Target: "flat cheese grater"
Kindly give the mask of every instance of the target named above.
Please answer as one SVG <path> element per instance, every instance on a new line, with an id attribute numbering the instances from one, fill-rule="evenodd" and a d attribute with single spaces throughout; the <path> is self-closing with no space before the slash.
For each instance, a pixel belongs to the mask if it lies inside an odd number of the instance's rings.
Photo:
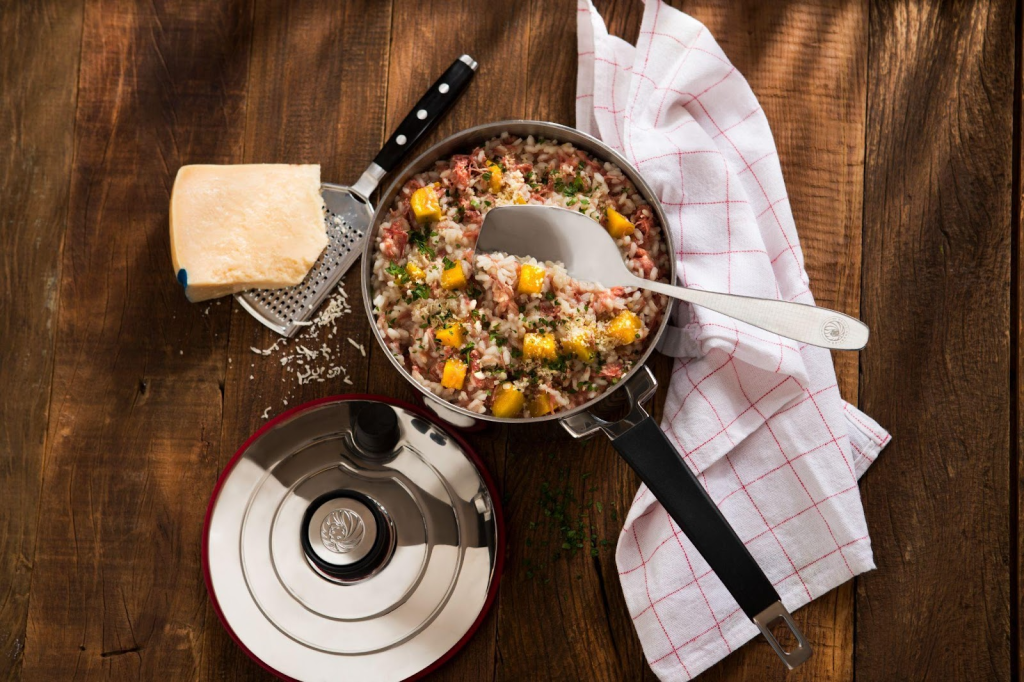
<path id="1" fill-rule="evenodd" d="M 241 306 L 265 326 L 286 337 L 291 337 L 308 321 L 358 257 L 374 216 L 374 208 L 368 198 L 385 174 L 394 169 L 423 134 L 430 130 L 455 101 L 468 84 L 477 69 L 477 62 L 467 55 L 462 55 L 438 79 L 400 124 L 356 183 L 350 187 L 326 183 L 321 184 L 321 192 L 326 208 L 325 220 L 329 243 L 302 283 L 288 288 L 268 290 L 249 290 L 235 295 Z"/>

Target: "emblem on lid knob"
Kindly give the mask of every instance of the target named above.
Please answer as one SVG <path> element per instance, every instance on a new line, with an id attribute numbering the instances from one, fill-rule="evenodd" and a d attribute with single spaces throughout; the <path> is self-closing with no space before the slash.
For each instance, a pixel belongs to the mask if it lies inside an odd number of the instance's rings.
<path id="1" fill-rule="evenodd" d="M 336 509 L 328 514 L 321 523 L 320 534 L 324 547 L 335 553 L 342 554 L 349 553 L 361 543 L 365 533 L 365 524 L 362 518 L 354 511 L 350 509 Z"/>

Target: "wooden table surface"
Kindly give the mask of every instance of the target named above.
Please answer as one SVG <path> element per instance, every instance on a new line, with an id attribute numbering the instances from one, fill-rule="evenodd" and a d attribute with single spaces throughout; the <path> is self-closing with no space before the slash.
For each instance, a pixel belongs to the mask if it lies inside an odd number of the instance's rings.
<path id="1" fill-rule="evenodd" d="M 168 197 L 177 167 L 189 163 L 310 162 L 322 164 L 324 178 L 353 182 L 419 94 L 457 55 L 468 51 L 482 64 L 473 85 L 431 140 L 483 121 L 527 117 L 573 124 L 576 62 L 575 2 L 200 0 L 172 3 L 119 0 L 10 0 L 0 6 L 0 676 L 6 679 L 268 679 L 229 639 L 210 606 L 202 580 L 200 542 L 207 500 L 220 470 L 270 409 L 348 390 L 413 397 L 378 349 L 359 308 L 343 319 L 345 334 L 368 347 L 369 357 L 333 339 L 354 386 L 333 382 L 299 386 L 280 366 L 249 351 L 272 344 L 272 335 L 227 300 L 209 307 L 187 303 L 171 272 L 167 234 Z M 891 429 L 894 440 L 861 483 L 878 568 L 818 599 L 796 615 L 817 650 L 809 664 L 788 675 L 762 640 L 743 647 L 701 679 L 776 680 L 1019 679 L 1020 667 L 1020 259 L 1022 1 L 804 0 L 774 3 L 695 0 L 676 4 L 706 23 L 757 94 L 772 125 L 817 301 L 864 318 L 874 332 L 865 352 L 836 356 L 842 394 Z M 545 544 L 543 484 L 604 505 L 586 511 L 601 538 L 613 540 L 638 482 L 603 438 L 575 444 L 555 426 L 532 429 L 495 428 L 470 436 L 502 489 L 509 534 L 507 570 L 495 605 L 471 643 L 431 680 L 652 680 L 620 591 L 611 548 L 537 565 Z M 635 41 L 643 7 L 638 0 L 599 1 L 612 32 Z M 358 298 L 358 272 L 349 272 L 344 287 Z"/>

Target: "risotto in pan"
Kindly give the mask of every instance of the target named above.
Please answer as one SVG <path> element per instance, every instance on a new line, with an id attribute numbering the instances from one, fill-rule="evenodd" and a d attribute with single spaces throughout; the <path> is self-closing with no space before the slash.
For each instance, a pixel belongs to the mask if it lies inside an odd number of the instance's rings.
<path id="1" fill-rule="evenodd" d="M 637 276 L 665 282 L 669 271 L 663 231 L 650 207 L 620 169 L 566 143 L 506 135 L 443 161 L 409 180 L 395 198 L 378 233 L 373 266 L 373 304 L 376 323 L 390 351 L 413 378 L 435 394 L 470 411 L 508 418 L 544 416 L 588 402 L 619 381 L 645 353 L 649 336 L 656 332 L 668 299 L 649 291 L 574 281 L 560 264 L 497 254 L 475 254 L 474 248 L 484 216 L 491 207 L 514 204 L 545 204 L 577 210 L 600 222 L 616 240 L 625 262 Z"/>

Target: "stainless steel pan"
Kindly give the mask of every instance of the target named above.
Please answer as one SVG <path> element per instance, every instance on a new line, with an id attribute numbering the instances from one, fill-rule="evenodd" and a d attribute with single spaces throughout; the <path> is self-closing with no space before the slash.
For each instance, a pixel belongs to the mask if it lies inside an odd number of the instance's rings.
<path id="1" fill-rule="evenodd" d="M 373 308 L 372 277 L 373 254 L 380 226 L 401 187 L 414 175 L 430 168 L 438 160 L 469 149 L 503 133 L 567 141 L 601 159 L 614 163 L 627 175 L 654 210 L 661 226 L 668 226 L 661 204 L 651 188 L 625 158 L 597 139 L 566 126 L 546 122 L 517 120 L 484 124 L 457 133 L 429 148 L 397 174 L 379 202 L 379 210 L 365 240 L 362 262 L 363 301 L 376 339 L 396 369 L 423 395 L 426 404 L 441 417 L 458 426 L 469 427 L 481 420 L 519 425 L 556 420 L 575 438 L 584 438 L 602 431 L 647 485 L 726 586 L 749 618 L 755 623 L 787 667 L 794 668 L 810 658 L 811 648 L 766 576 L 686 464 L 642 405 L 654 395 L 657 385 L 652 372 L 645 364 L 668 324 L 671 300 L 656 333 L 651 336 L 643 356 L 617 385 L 587 403 L 567 411 L 534 418 L 503 418 L 471 412 L 439 398 L 413 379 L 390 353 L 376 324 Z M 613 423 L 596 415 L 594 407 L 617 391 L 625 391 L 629 404 L 629 415 Z M 798 642 L 796 647 L 787 652 L 768 628 L 782 620 Z M 671 254 L 674 250 L 669 229 L 662 229 Z M 675 260 L 670 258 L 670 282 L 675 282 Z"/>

